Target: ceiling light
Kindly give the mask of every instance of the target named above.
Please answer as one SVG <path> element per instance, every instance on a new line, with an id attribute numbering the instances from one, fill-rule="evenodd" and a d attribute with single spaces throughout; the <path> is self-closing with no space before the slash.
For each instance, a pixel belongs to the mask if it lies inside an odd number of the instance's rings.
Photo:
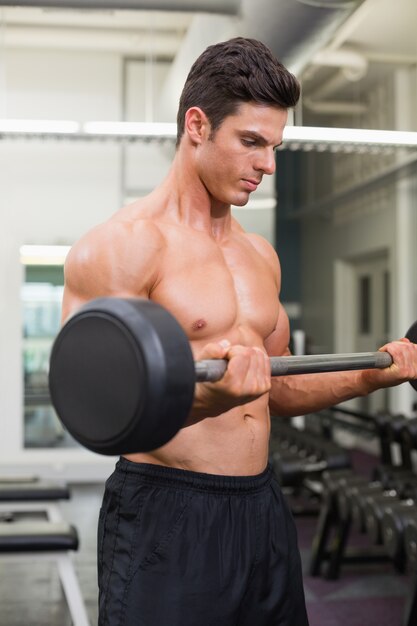
<path id="1" fill-rule="evenodd" d="M 366 145 L 417 147 L 417 132 L 381 130 L 339 128 L 314 127 L 298 126 L 287 126 L 284 131 L 284 143 L 290 141 L 295 141 L 300 143 L 331 144 Z"/>
<path id="2" fill-rule="evenodd" d="M 79 133 L 80 129 L 80 125 L 77 121 L 61 120 L 42 120 L 20 119 L 0 119 L 0 133 L 35 134 L 50 134 L 54 135 Z"/>
<path id="3" fill-rule="evenodd" d="M 116 136 L 123 136 L 128 137 L 132 136 L 149 137 L 154 137 L 175 138 L 177 133 L 177 125 L 174 123 L 150 123 L 120 122 L 93 121 L 84 123 L 82 129 L 84 133 L 93 135 Z"/>
<path id="4" fill-rule="evenodd" d="M 76 121 L 60 120 L 34 120 L 0 119 L 0 138 L 11 138 L 16 136 L 49 138 L 68 136 L 78 139 L 93 140 L 97 137 L 108 137 L 114 139 L 136 141 L 158 139 L 175 140 L 177 135 L 177 128 L 176 123 L 143 122 L 101 121 L 89 121 L 82 124 Z M 284 140 L 282 149 L 303 149 L 326 150 L 330 147 L 355 150 L 357 146 L 382 148 L 397 147 L 417 148 L 417 132 L 402 131 L 298 126 L 286 126 L 283 136 Z"/>
<path id="5" fill-rule="evenodd" d="M 23 265 L 63 265 L 71 246 L 61 245 L 22 245 L 20 248 L 20 260 Z"/>

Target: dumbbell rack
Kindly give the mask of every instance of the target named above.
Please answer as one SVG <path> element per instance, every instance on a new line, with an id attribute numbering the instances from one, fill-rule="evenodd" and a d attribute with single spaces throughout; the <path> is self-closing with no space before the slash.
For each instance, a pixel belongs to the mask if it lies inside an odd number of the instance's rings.
<path id="1" fill-rule="evenodd" d="M 388 416 L 384 415 L 373 421 L 373 416 L 364 416 L 367 431 L 373 428 L 380 441 L 381 463 L 369 478 L 356 474 L 352 471 L 326 472 L 322 475 L 323 487 L 323 497 L 315 537 L 313 541 L 309 575 L 316 576 L 323 574 L 326 579 L 337 579 L 340 575 L 342 563 L 363 562 L 369 563 L 376 560 L 391 561 L 398 572 L 403 573 L 407 571 L 411 574 L 411 584 L 403 616 L 403 626 L 415 626 L 417 622 L 417 477 L 412 470 L 412 451 L 417 449 L 417 419 L 406 419 L 402 416 Z M 380 543 L 365 549 L 347 548 L 352 522 L 352 511 L 348 505 L 353 506 L 356 497 L 358 501 L 374 502 L 374 512 L 378 511 L 380 521 L 379 532 L 385 531 L 384 542 L 377 532 L 378 527 L 374 527 L 373 538 Z M 406 560 L 405 541 L 408 519 L 410 520 L 411 550 L 414 550 L 412 559 Z M 395 466 L 391 454 L 393 442 L 400 445 L 402 461 L 400 466 Z M 384 488 L 395 487 L 391 500 L 388 493 L 378 496 L 378 484 L 381 495 Z M 410 502 L 406 500 L 410 495 L 415 499 Z M 395 532 L 403 534 L 396 537 Z M 378 497 L 381 501 L 378 505 Z"/>

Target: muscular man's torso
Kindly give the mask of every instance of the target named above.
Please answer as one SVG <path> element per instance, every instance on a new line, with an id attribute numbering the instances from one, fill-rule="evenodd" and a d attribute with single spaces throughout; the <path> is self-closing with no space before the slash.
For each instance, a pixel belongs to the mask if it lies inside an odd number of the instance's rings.
<path id="1" fill-rule="evenodd" d="M 165 247 L 160 259 L 159 280 L 150 294 L 151 299 L 165 307 L 176 317 L 189 338 L 195 359 L 199 357 L 199 351 L 206 343 L 227 339 L 233 344 L 263 347 L 264 339 L 272 333 L 276 325 L 279 310 L 276 278 L 264 252 L 265 244 L 256 237 L 245 233 L 236 225 L 227 239 L 219 243 L 205 233 L 183 226 L 156 220 L 154 224 L 159 228 L 165 241 Z M 240 475 L 260 473 L 267 465 L 269 432 L 268 396 L 266 395 L 249 404 L 237 407 L 219 416 L 204 419 L 182 429 L 170 443 L 152 453 L 125 455 L 131 461 L 156 463 L 199 472 Z"/>

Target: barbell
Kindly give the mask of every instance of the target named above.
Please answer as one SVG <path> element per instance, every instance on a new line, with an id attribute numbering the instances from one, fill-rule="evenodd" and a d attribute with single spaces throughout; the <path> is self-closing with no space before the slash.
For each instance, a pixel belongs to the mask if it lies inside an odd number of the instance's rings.
<path id="1" fill-rule="evenodd" d="M 149 300 L 106 297 L 93 300 L 85 304 L 63 325 L 54 342 L 51 353 L 49 372 L 49 386 L 52 403 L 63 425 L 77 441 L 90 450 L 105 455 L 115 455 L 153 450 L 167 443 L 183 427 L 191 409 L 196 382 L 215 382 L 223 376 L 227 367 L 227 360 L 218 359 L 195 362 L 187 336 L 175 317 L 159 304 Z M 388 367 L 392 362 L 391 355 L 383 352 L 352 354 L 276 357 L 271 357 L 271 372 L 273 376 Z M 407 334 L 411 341 L 417 342 L 417 322 Z M 411 383 L 417 389 L 417 380 Z"/>

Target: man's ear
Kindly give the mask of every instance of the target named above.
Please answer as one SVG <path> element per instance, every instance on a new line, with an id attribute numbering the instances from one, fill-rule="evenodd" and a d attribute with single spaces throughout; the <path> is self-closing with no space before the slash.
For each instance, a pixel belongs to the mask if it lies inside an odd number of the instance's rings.
<path id="1" fill-rule="evenodd" d="M 185 130 L 193 143 L 198 144 L 210 135 L 210 124 L 206 115 L 202 109 L 198 107 L 192 107 L 186 111 L 185 116 L 185 125 L 184 123 Z"/>

